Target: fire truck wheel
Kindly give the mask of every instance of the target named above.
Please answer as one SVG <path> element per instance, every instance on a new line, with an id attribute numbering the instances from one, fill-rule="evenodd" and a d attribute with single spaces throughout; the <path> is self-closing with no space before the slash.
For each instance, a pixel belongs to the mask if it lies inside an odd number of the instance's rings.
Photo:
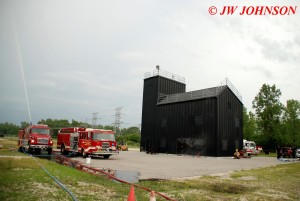
<path id="1" fill-rule="evenodd" d="M 37 155 L 38 153 L 38 155 L 41 154 L 41 149 L 35 149 Z"/>
<path id="2" fill-rule="evenodd" d="M 111 156 L 109 155 L 105 155 L 103 156 L 105 160 L 106 159 L 107 159 Z"/>
<path id="3" fill-rule="evenodd" d="M 33 151 L 33 149 L 29 147 L 28 152 L 28 153 L 32 153 Z"/>
<path id="4" fill-rule="evenodd" d="M 17 146 L 19 146 L 18 151 L 23 152 L 23 148 L 20 142 L 19 141 L 19 145 Z"/>
<path id="5" fill-rule="evenodd" d="M 52 148 L 48 149 L 48 155 L 51 155 L 52 153 Z"/>

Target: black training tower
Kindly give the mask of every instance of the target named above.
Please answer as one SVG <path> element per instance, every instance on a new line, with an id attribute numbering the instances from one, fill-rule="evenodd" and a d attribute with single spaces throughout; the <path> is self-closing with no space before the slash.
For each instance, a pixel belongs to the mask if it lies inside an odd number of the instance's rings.
<path id="1" fill-rule="evenodd" d="M 242 149 L 243 136 L 242 132 L 243 116 L 243 105 L 241 101 L 241 97 L 238 92 L 227 78 L 217 87 L 188 92 L 185 92 L 186 87 L 184 78 L 158 69 L 151 73 L 145 73 L 144 83 L 142 117 L 141 142 L 140 149 L 149 153 L 163 153 L 180 154 L 214 156 L 232 156 L 236 148 Z"/>

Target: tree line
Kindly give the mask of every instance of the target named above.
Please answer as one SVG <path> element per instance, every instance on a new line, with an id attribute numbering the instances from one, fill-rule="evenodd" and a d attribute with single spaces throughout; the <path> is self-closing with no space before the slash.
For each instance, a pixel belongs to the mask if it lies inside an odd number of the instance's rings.
<path id="1" fill-rule="evenodd" d="M 62 119 L 52 119 L 48 118 L 47 120 L 43 119 L 37 122 L 37 124 L 44 124 L 49 126 L 52 131 L 52 133 L 54 137 L 56 136 L 59 129 L 67 127 L 82 127 L 100 129 L 114 130 L 115 131 L 117 135 L 126 135 L 135 133 L 136 134 L 140 134 L 139 128 L 137 127 L 121 128 L 116 128 L 112 125 L 103 125 L 99 124 L 95 126 L 92 125 L 84 122 L 79 122 L 73 119 L 70 123 L 68 120 Z M 27 123 L 29 122 L 23 122 L 22 121 L 20 125 L 18 125 L 11 123 L 5 122 L 7 123 L 0 123 L 0 134 L 5 135 L 17 135 L 19 129 L 24 128 L 31 124 Z"/>
<path id="2" fill-rule="evenodd" d="M 279 101 L 282 94 L 280 89 L 276 88 L 275 84 L 271 86 L 272 85 L 263 84 L 259 92 L 255 97 L 252 103 L 252 107 L 254 110 L 254 112 L 247 112 L 247 110 L 244 106 L 243 115 L 243 131 L 244 139 L 251 140 L 255 141 L 257 145 L 258 144 L 268 149 L 275 149 L 276 145 L 283 146 L 295 146 L 300 147 L 300 104 L 299 100 L 295 100 L 291 99 L 286 101 L 286 104 L 283 104 Z"/>

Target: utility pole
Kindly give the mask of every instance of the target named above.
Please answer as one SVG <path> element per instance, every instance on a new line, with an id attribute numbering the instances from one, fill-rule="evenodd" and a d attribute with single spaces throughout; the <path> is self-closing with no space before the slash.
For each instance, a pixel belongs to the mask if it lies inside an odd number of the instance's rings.
<path id="1" fill-rule="evenodd" d="M 122 107 L 118 107 L 114 109 L 116 110 L 115 114 L 115 120 L 113 124 L 114 125 L 115 131 L 117 134 L 119 131 L 119 134 L 123 134 L 121 133 L 120 124 L 124 123 L 122 122 L 121 121 L 121 114 L 122 116 L 121 111 Z"/>

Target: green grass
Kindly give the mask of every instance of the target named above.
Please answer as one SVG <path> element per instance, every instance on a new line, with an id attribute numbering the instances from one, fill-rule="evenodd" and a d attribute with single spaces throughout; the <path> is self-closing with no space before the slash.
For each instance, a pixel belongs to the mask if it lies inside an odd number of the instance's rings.
<path id="1" fill-rule="evenodd" d="M 0 154 L 3 155 L 25 155 L 23 154 L 18 152 L 17 149 L 18 149 L 17 144 L 17 137 L 7 137 L 3 138 L 0 138 L 0 145 L 2 146 L 0 150 Z"/>
<path id="2" fill-rule="evenodd" d="M 140 143 L 132 142 L 133 141 L 128 141 L 127 144 L 129 148 L 140 148 Z"/>
<path id="3" fill-rule="evenodd" d="M 263 153 L 253 156 L 254 157 L 277 157 L 277 154 L 273 152 L 271 152 L 268 154 Z"/>
<path id="4" fill-rule="evenodd" d="M 0 157 L 0 190 L 1 188 L 0 200 L 71 200 L 71 198 L 65 191 L 61 189 L 55 181 L 36 163 L 34 159 L 28 156 L 24 156 L 22 157 Z M 47 170 L 49 172 L 68 188 L 77 198 L 79 200 L 126 200 L 130 187 L 130 186 L 114 182 L 102 177 L 96 176 L 83 172 L 43 159 L 37 159 Z M 142 200 L 148 200 L 148 194 L 144 191 L 137 189 L 136 188 L 135 193 Z"/>
<path id="5" fill-rule="evenodd" d="M 169 196 L 174 199 L 187 201 L 202 200 L 300 200 L 300 193 L 299 189 L 300 179 L 300 162 L 292 162 L 279 165 L 274 167 L 262 168 L 251 170 L 245 170 L 219 176 L 207 176 L 191 179 L 187 179 L 152 181 L 141 181 L 138 185 L 144 186 Z M 70 196 L 56 184 L 32 158 L 21 153 L 9 151 L 17 157 L 5 156 L 4 151 L 0 149 L 0 200 L 71 200 Z M 100 176 L 96 176 L 86 173 L 43 159 L 37 159 L 46 169 L 69 189 L 80 200 L 126 200 L 130 189 L 128 185 L 117 183 Z M 140 201 L 149 200 L 149 192 L 135 188 L 135 193 L 136 199 Z M 15 143 L 2 141 L 1 139 L 0 144 L 5 144 L 5 146 L 15 145 Z M 164 199 L 156 195 L 156 200 L 164 200 Z"/>

